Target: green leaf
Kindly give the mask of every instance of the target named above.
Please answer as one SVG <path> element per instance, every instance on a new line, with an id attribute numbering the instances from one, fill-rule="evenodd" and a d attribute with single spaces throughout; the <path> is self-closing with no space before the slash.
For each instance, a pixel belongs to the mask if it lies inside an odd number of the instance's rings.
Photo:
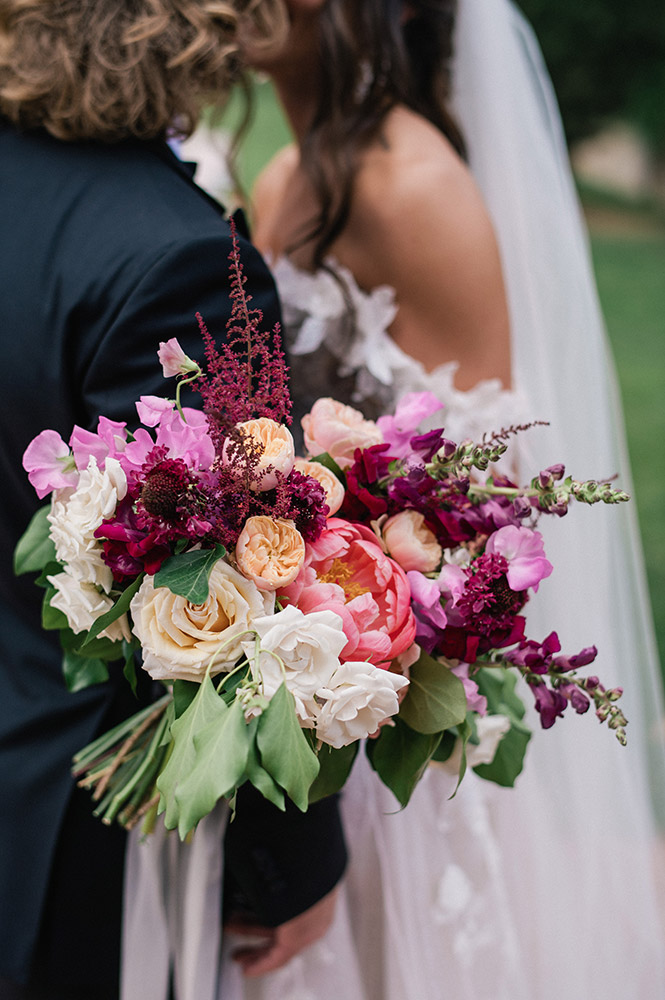
<path id="1" fill-rule="evenodd" d="M 96 684 L 103 683 L 109 679 L 108 670 L 103 660 L 97 658 L 83 657 L 72 651 L 65 651 L 63 658 L 63 669 L 66 686 L 70 692 L 75 692 Z"/>
<path id="2" fill-rule="evenodd" d="M 200 691 L 201 685 L 199 682 L 178 679 L 173 682 L 173 694 L 175 713 L 175 718 L 181 717 Z"/>
<path id="3" fill-rule="evenodd" d="M 55 546 L 50 536 L 50 524 L 47 519 L 51 506 L 49 504 L 42 507 L 34 514 L 26 530 L 17 544 L 14 554 L 14 571 L 16 575 L 42 570 L 47 563 L 55 560 L 56 556 Z"/>
<path id="4" fill-rule="evenodd" d="M 113 606 L 104 614 L 97 618 L 88 632 L 87 637 L 80 648 L 82 652 L 86 652 L 89 644 L 103 631 L 111 624 L 128 611 L 131 601 L 140 588 L 144 574 L 140 574 L 123 592 Z"/>
<path id="5" fill-rule="evenodd" d="M 260 791 L 263 796 L 281 810 L 285 811 L 285 793 L 261 764 L 260 756 L 256 741 L 256 733 L 251 733 L 251 739 L 246 770 L 248 780 Z"/>
<path id="6" fill-rule="evenodd" d="M 371 764 L 383 782 L 393 793 L 402 806 L 406 806 L 414 789 L 436 749 L 441 738 L 441 734 L 424 734 L 413 731 L 398 715 L 393 726 L 383 726 L 377 739 L 366 741 L 366 751 Z"/>
<path id="7" fill-rule="evenodd" d="M 409 673 L 410 682 L 407 694 L 400 708 L 399 717 L 416 732 L 429 735 L 439 733 L 460 723 L 466 718 L 467 705 L 465 693 L 461 680 L 454 675 L 446 665 L 435 660 L 423 651 L 417 662 L 411 666 Z"/>
<path id="8" fill-rule="evenodd" d="M 176 801 L 175 794 L 181 782 L 185 780 L 191 771 L 196 754 L 194 737 L 209 723 L 228 710 L 222 700 L 217 696 L 212 681 L 207 676 L 200 686 L 197 695 L 186 710 L 171 726 L 173 749 L 168 761 L 156 783 L 161 796 L 159 808 L 160 813 L 165 812 L 165 824 L 169 830 L 178 826 L 180 807 Z"/>
<path id="9" fill-rule="evenodd" d="M 69 626 L 68 620 L 63 612 L 56 608 L 51 606 L 50 602 L 57 592 L 52 586 L 49 586 L 45 592 L 42 604 L 42 627 L 46 630 L 67 630 Z"/>
<path id="10" fill-rule="evenodd" d="M 457 727 L 443 732 L 441 740 L 436 750 L 432 756 L 432 760 L 441 763 L 445 763 L 450 757 L 454 749 L 457 738 Z"/>
<path id="11" fill-rule="evenodd" d="M 244 708 L 239 700 L 228 709 L 222 699 L 216 696 L 220 709 L 214 719 L 194 735 L 195 754 L 191 773 L 176 787 L 175 797 L 179 812 L 178 830 L 181 840 L 206 815 L 212 810 L 218 801 L 234 792 L 245 776 L 250 744 L 253 738 L 244 717 Z"/>
<path id="12" fill-rule="evenodd" d="M 167 558 L 154 578 L 154 587 L 166 587 L 176 594 L 183 597 L 191 603 L 200 604 L 207 600 L 209 592 L 209 577 L 214 564 L 227 552 L 222 545 L 216 545 L 214 549 L 205 549 L 187 552 Z"/>
<path id="13" fill-rule="evenodd" d="M 500 668 L 482 668 L 474 676 L 480 691 L 488 699 L 488 712 L 507 716 L 511 724 L 510 729 L 501 739 L 492 763 L 475 766 L 474 771 L 481 777 L 506 787 L 513 787 L 517 777 L 522 771 L 527 747 L 531 737 L 531 731 L 522 720 L 525 714 L 525 707 L 516 692 L 517 675 L 508 669 Z"/>
<path id="14" fill-rule="evenodd" d="M 310 746 L 297 719 L 294 697 L 282 683 L 259 719 L 257 742 L 262 765 L 279 785 L 284 788 L 292 800 L 302 812 L 307 810 L 309 790 L 319 772 L 319 761 Z"/>
<path id="15" fill-rule="evenodd" d="M 353 765 L 359 748 L 359 743 L 355 742 L 344 747 L 337 749 L 324 744 L 318 754 L 319 772 L 309 791 L 309 800 L 310 804 L 339 791 L 346 781 Z"/>
<path id="16" fill-rule="evenodd" d="M 137 697 L 137 684 L 136 663 L 135 650 L 132 644 L 123 641 L 123 648 L 125 655 L 125 663 L 123 669 L 123 675 L 129 684 L 134 696 Z"/>
<path id="17" fill-rule="evenodd" d="M 125 658 L 124 643 L 105 638 L 98 638 L 89 643 L 87 641 L 87 633 L 81 634 L 75 634 L 68 628 L 62 630 L 60 636 L 61 644 L 64 650 L 71 651 L 89 658 L 94 658 L 112 662 Z M 85 651 L 80 652 L 85 641 Z"/>

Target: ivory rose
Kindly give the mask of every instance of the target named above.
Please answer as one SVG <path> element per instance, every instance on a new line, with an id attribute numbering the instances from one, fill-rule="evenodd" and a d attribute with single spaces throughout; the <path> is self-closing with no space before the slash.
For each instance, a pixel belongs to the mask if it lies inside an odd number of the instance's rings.
<path id="1" fill-rule="evenodd" d="M 277 484 L 279 475 L 287 477 L 293 468 L 295 459 L 295 448 L 293 438 L 287 427 L 267 417 L 262 417 L 237 424 L 237 428 L 259 445 L 263 452 L 256 467 L 257 479 L 251 488 L 261 491 L 273 489 Z M 232 460 L 227 456 L 225 448 L 223 460 L 227 464 Z"/>
<path id="2" fill-rule="evenodd" d="M 62 572 L 47 578 L 56 591 L 50 602 L 51 606 L 61 611 L 65 616 L 71 630 L 77 634 L 89 630 L 97 619 L 113 607 L 114 601 L 108 596 L 100 591 L 93 583 L 79 581 L 66 569 Z M 100 633 L 100 637 L 106 637 L 114 641 L 130 640 L 131 636 L 127 616 L 123 615 Z"/>
<path id="3" fill-rule="evenodd" d="M 294 466 L 296 470 L 302 474 L 316 479 L 324 489 L 329 510 L 328 516 L 334 515 L 342 505 L 345 493 L 344 487 L 336 475 L 320 462 L 297 458 Z"/>
<path id="4" fill-rule="evenodd" d="M 422 573 L 429 573 L 437 570 L 442 560 L 442 549 L 434 534 L 427 525 L 423 514 L 415 510 L 407 509 L 388 518 L 382 529 L 383 539 L 390 555 L 405 571 L 418 571 Z"/>
<path id="5" fill-rule="evenodd" d="M 353 408 L 330 398 L 321 398 L 316 401 L 309 414 L 305 415 L 301 421 L 304 434 L 305 444 L 310 455 L 316 455 L 326 451 L 342 469 L 351 466 L 356 448 L 366 448 L 383 442 L 382 433 L 374 422 L 365 419 L 361 413 Z"/>
<path id="6" fill-rule="evenodd" d="M 296 578 L 305 558 L 305 543 L 302 536 L 292 521 L 281 518 L 275 519 L 265 515 L 259 515 L 248 518 L 236 542 L 235 554 L 237 565 L 241 573 L 255 584 L 261 591 L 272 591 L 289 584 Z"/>
<path id="7" fill-rule="evenodd" d="M 311 728 L 317 707 L 314 697 L 318 689 L 327 685 L 340 664 L 339 655 L 346 642 L 340 617 L 328 610 L 306 614 L 292 606 L 287 606 L 281 612 L 254 620 L 253 627 L 260 641 L 260 651 L 257 662 L 255 655 L 255 643 L 250 640 L 243 642 L 243 648 L 249 660 L 254 679 L 261 682 L 261 692 L 270 699 L 284 682 L 295 698 L 297 715 L 306 727 Z"/>
<path id="8" fill-rule="evenodd" d="M 339 748 L 359 739 L 365 738 L 378 729 L 380 725 L 399 711 L 398 692 L 407 686 L 409 681 L 401 675 L 377 668 L 365 661 L 347 661 L 334 673 L 329 684 L 317 692 L 317 704 L 321 704 L 316 721 L 317 737 L 335 748 Z"/>
<path id="9" fill-rule="evenodd" d="M 341 654 L 341 660 L 367 660 L 378 666 L 386 667 L 412 645 L 415 637 L 416 622 L 410 606 L 410 589 L 406 575 L 399 565 L 384 553 L 374 533 L 368 527 L 329 517 L 326 527 L 316 542 L 307 545 L 305 562 L 296 580 L 280 593 L 306 613 L 326 609 L 334 611 L 342 619 L 347 642 Z"/>
<path id="10" fill-rule="evenodd" d="M 184 598 L 173 593 L 166 587 L 154 587 L 154 577 L 147 576 L 131 602 L 130 609 L 134 624 L 133 630 L 143 648 L 143 666 L 153 678 L 161 680 L 179 679 L 201 681 L 210 667 L 211 676 L 230 669 L 242 654 L 242 643 L 255 618 L 271 613 L 273 606 L 273 596 L 262 594 L 254 584 L 222 559 L 214 565 L 210 575 L 208 600 L 201 604 L 192 604 Z"/>
<path id="11" fill-rule="evenodd" d="M 127 479 L 118 461 L 110 457 L 106 459 L 104 470 L 99 469 L 95 458 L 91 457 L 88 467 L 80 475 L 75 491 L 54 494 L 48 519 L 51 525 L 50 533 L 55 546 L 58 561 L 68 566 L 68 571 L 73 578 L 98 586 L 108 593 L 112 585 L 112 571 L 102 560 L 103 547 L 93 534 L 104 520 L 112 517 L 119 502 L 125 497 L 127 490 Z"/>

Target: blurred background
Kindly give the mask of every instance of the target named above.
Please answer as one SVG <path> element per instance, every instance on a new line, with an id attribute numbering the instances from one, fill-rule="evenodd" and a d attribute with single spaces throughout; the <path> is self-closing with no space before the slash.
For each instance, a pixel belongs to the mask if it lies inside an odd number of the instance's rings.
<path id="1" fill-rule="evenodd" d="M 661 660 L 665 672 L 665 4 L 649 0 L 584 0 L 517 0 L 536 30 L 557 93 L 582 203 L 587 218 L 599 292 L 618 369 L 633 467 L 634 499 L 638 509 Z M 276 149 L 288 142 L 291 136 L 268 83 L 256 81 L 253 120 L 238 149 L 237 171 L 242 190 L 249 192 L 255 176 Z M 218 129 L 198 133 L 185 145 L 184 156 L 201 161 L 200 183 L 226 198 L 230 183 L 224 165 L 229 136 L 240 120 L 242 101 L 235 97 Z"/>

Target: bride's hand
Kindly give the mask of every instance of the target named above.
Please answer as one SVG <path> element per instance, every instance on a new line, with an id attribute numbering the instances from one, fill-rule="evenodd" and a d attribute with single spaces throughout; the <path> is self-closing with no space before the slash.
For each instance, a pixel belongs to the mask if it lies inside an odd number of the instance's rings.
<path id="1" fill-rule="evenodd" d="M 249 977 L 261 976 L 284 966 L 301 951 L 321 938 L 332 924 L 337 898 L 336 888 L 310 908 L 292 919 L 274 928 L 267 927 L 232 918 L 225 925 L 225 933 L 241 936 L 247 940 L 232 951 L 232 958 L 240 964 L 245 975 Z"/>

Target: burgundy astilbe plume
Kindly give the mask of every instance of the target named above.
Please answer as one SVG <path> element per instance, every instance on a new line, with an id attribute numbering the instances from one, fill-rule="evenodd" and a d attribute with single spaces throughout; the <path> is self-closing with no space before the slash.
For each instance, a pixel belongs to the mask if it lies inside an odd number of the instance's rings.
<path id="1" fill-rule="evenodd" d="M 227 338 L 218 350 L 201 316 L 197 315 L 205 347 L 206 371 L 194 386 L 201 394 L 210 426 L 210 433 L 217 451 L 220 455 L 224 439 L 235 424 L 259 417 L 268 417 L 279 423 L 290 424 L 292 403 L 288 387 L 288 371 L 278 326 L 270 333 L 261 329 L 262 310 L 250 308 L 251 297 L 245 290 L 246 277 L 243 272 L 236 229 L 231 219 L 232 250 L 229 255 L 232 310 L 227 326 Z"/>

